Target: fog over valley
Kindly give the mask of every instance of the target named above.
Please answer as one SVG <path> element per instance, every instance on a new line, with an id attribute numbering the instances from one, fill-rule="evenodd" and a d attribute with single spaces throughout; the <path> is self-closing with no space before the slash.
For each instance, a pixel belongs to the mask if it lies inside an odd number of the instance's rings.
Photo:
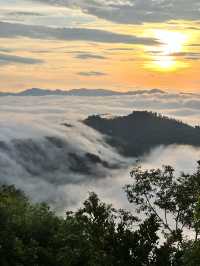
<path id="1" fill-rule="evenodd" d="M 193 126 L 200 124 L 200 96 L 191 94 L 156 93 L 149 94 L 101 96 L 45 96 L 41 97 L 33 96 L 10 96 L 0 97 L 0 169 L 0 183 L 15 184 L 17 188 L 21 188 L 36 202 L 47 201 L 57 212 L 62 214 L 67 207 L 76 209 L 87 196 L 89 191 L 95 191 L 104 200 L 109 203 L 113 203 L 115 207 L 130 207 L 123 191 L 123 186 L 131 181 L 129 173 L 138 158 L 125 157 L 107 143 L 104 135 L 83 123 L 84 119 L 91 115 L 101 115 L 108 118 L 130 114 L 134 110 L 144 110 L 156 112 L 180 120 Z M 145 154 L 139 158 L 141 163 L 145 167 L 160 167 L 164 164 L 170 164 L 178 170 L 192 171 L 200 157 L 200 148 L 181 145 L 171 145 L 166 147 L 162 145 L 153 149 L 150 153 Z"/>

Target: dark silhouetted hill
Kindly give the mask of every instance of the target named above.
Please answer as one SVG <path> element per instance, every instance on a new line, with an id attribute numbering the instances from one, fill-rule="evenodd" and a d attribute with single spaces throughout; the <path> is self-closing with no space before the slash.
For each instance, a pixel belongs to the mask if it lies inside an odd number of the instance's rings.
<path id="1" fill-rule="evenodd" d="M 116 148 L 122 154 L 126 156 L 140 156 L 150 151 L 151 149 L 161 145 L 169 145 L 176 144 L 185 145 L 200 146 L 200 128 L 191 126 L 181 122 L 174 119 L 169 118 L 156 113 L 144 111 L 135 111 L 127 116 L 115 117 L 110 119 L 102 117 L 98 115 L 89 116 L 84 122 L 84 123 L 105 135 L 106 137 L 106 141 L 112 146 Z"/>

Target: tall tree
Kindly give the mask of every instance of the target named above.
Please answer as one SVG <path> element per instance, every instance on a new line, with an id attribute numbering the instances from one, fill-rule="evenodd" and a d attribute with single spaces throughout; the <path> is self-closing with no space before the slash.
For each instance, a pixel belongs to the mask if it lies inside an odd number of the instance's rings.
<path id="1" fill-rule="evenodd" d="M 136 166 L 131 172 L 131 176 L 133 179 L 133 183 L 126 186 L 125 189 L 129 202 L 136 204 L 138 213 L 142 212 L 149 216 L 153 214 L 156 216 L 162 227 L 164 235 L 169 243 L 173 243 L 177 242 L 180 246 L 183 240 L 183 233 L 184 229 L 189 229 L 194 231 L 195 235 L 195 239 L 197 239 L 199 234 L 199 222 L 194 216 L 195 210 L 200 194 L 200 162 L 199 160 L 197 170 L 192 174 L 186 174 L 182 172 L 177 177 L 175 174 L 175 170 L 170 166 L 163 166 L 163 169 L 159 169 L 143 170 L 140 166 Z"/>

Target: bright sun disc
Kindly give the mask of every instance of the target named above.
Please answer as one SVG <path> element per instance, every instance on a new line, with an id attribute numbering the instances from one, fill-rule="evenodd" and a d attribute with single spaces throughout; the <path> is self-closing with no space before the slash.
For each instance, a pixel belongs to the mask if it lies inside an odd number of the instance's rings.
<path id="1" fill-rule="evenodd" d="M 180 64 L 181 63 L 176 61 L 175 54 L 179 53 L 183 51 L 183 47 L 188 37 L 184 34 L 179 32 L 174 32 L 163 30 L 155 30 L 154 33 L 155 38 L 162 44 L 158 47 L 156 47 L 156 49 L 153 54 L 153 68 L 155 68 L 158 70 L 165 71 L 169 71 L 177 69 Z"/>

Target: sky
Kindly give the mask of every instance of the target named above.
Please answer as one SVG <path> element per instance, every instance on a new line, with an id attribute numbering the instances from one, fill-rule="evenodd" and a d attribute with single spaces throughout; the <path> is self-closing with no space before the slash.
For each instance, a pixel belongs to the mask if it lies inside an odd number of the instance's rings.
<path id="1" fill-rule="evenodd" d="M 19 91 L 33 87 L 53 89 L 97 88 L 111 89 L 121 91 L 156 88 L 163 89 L 168 92 L 199 92 L 200 84 L 199 70 L 200 66 L 200 0 L 69 0 L 0 0 L 0 91 Z"/>

